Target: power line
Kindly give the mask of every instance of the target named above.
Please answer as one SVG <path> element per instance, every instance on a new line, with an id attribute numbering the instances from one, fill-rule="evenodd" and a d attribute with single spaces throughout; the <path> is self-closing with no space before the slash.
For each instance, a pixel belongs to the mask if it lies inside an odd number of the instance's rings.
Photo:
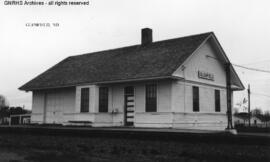
<path id="1" fill-rule="evenodd" d="M 270 99 L 270 96 L 265 94 L 260 93 L 256 93 L 252 92 L 251 94 L 260 95 L 260 96 L 269 97 Z"/>
<path id="2" fill-rule="evenodd" d="M 242 64 L 246 66 L 247 65 L 259 64 L 258 63 L 270 62 L 270 60 L 262 60 L 260 61 L 252 62 L 244 64 Z"/>
<path id="3" fill-rule="evenodd" d="M 234 66 L 246 69 L 250 70 L 255 71 L 261 72 L 270 73 L 270 71 L 268 70 L 266 70 L 254 68 L 247 67 L 242 65 L 232 64 Z M 212 56 L 207 55 L 206 57 L 214 59 L 219 61 L 220 62 L 224 62 L 222 60 Z M 264 60 L 267 61 L 269 60 Z"/>
<path id="4" fill-rule="evenodd" d="M 259 69 L 255 68 L 246 67 L 241 65 L 233 64 L 231 65 L 233 65 L 237 67 L 238 67 L 250 70 L 255 71 L 267 73 L 270 73 L 270 71 L 268 70 Z"/>

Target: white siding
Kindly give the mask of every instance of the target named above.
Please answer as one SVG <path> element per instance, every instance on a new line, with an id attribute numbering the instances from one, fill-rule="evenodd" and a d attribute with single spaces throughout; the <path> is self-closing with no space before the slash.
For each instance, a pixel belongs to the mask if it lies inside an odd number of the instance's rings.
<path id="1" fill-rule="evenodd" d="M 145 85 L 148 83 L 152 83 L 152 81 L 146 81 L 148 82 L 126 83 L 107 85 L 109 88 L 109 113 L 98 113 L 98 109 L 96 110 L 95 117 L 94 126 L 120 126 L 124 124 L 124 88 L 127 86 L 134 86 L 135 99 L 135 103 L 134 107 L 135 111 L 135 115 L 134 122 L 135 126 L 150 127 L 157 127 L 162 125 L 168 127 L 168 124 L 172 125 L 171 124 L 172 119 L 171 114 L 171 81 L 154 81 L 157 85 L 157 112 L 151 113 L 145 113 Z M 117 114 L 110 113 L 115 109 L 119 110 Z M 101 86 L 106 86 L 105 84 Z"/>
<path id="2" fill-rule="evenodd" d="M 97 112 L 98 110 L 98 87 L 94 85 L 90 85 L 88 86 L 77 86 L 76 89 L 76 101 L 75 105 L 76 109 L 76 113 L 80 113 L 81 109 L 80 107 L 81 103 L 81 89 L 84 88 L 89 88 L 89 112 Z"/>
<path id="3" fill-rule="evenodd" d="M 173 108 L 174 112 L 193 112 L 193 96 L 192 87 L 195 86 L 199 87 L 199 97 L 200 113 L 211 113 L 215 112 L 215 96 L 214 91 L 219 89 L 220 93 L 220 97 L 221 111 L 222 113 L 226 113 L 227 106 L 226 101 L 226 90 L 225 88 L 215 87 L 207 85 L 201 85 L 194 83 L 189 83 L 182 81 L 176 81 L 172 83 L 173 87 Z"/>
<path id="4" fill-rule="evenodd" d="M 158 105 L 157 110 L 159 112 L 170 112 L 172 111 L 171 106 L 171 93 L 172 95 L 171 88 L 172 87 L 171 84 L 172 84 L 171 81 L 167 80 L 169 81 L 159 81 L 158 84 L 157 93 L 158 93 L 157 97 L 157 101 Z"/>
<path id="5" fill-rule="evenodd" d="M 64 116 L 65 113 L 74 113 L 75 111 L 75 88 L 69 88 L 65 89 L 51 90 L 44 92 L 46 91 L 34 91 L 33 94 L 33 105 L 32 110 L 33 112 L 31 117 L 31 121 L 35 123 L 43 123 L 45 118 L 45 123 L 62 123 L 66 120 Z M 46 113 L 44 115 L 44 109 L 46 109 Z"/>
<path id="6" fill-rule="evenodd" d="M 221 113 L 175 113 L 173 117 L 173 128 L 195 129 L 199 129 L 214 130 L 223 130 L 226 128 L 227 124 L 227 120 L 226 115 L 225 115 Z"/>
<path id="7" fill-rule="evenodd" d="M 226 78 L 225 71 L 223 65 L 217 60 L 206 56 L 218 58 L 210 44 L 207 42 L 199 48 L 193 55 L 189 60 L 184 63 L 184 71 L 180 66 L 174 73 L 175 76 L 181 77 L 184 79 L 172 82 L 172 108 L 174 112 L 173 127 L 178 128 L 205 129 L 225 129 L 227 121 L 226 114 L 227 107 L 226 100 L 227 102 L 226 91 Z M 196 86 L 199 87 L 199 112 L 193 112 L 193 94 L 192 86 Z M 215 90 L 220 90 L 220 96 L 221 112 L 215 112 Z M 202 71 L 210 73 L 214 75 L 214 81 L 198 78 L 198 71 Z"/>
<path id="8" fill-rule="evenodd" d="M 44 105 L 44 93 L 38 91 L 34 91 L 32 94 L 32 107 L 31 122 L 34 123 L 43 123 L 43 119 Z"/>
<path id="9" fill-rule="evenodd" d="M 186 80 L 190 80 L 202 83 L 210 84 L 212 85 L 225 86 L 226 84 L 226 76 L 225 72 L 224 67 L 217 59 L 213 59 L 218 57 L 217 55 L 211 46 L 212 45 L 208 42 L 207 42 L 199 48 L 184 64 L 185 68 L 183 71 L 181 67 L 180 67 L 175 71 L 173 75 L 176 76 L 185 78 Z M 214 81 L 203 79 L 198 78 L 198 73 L 199 69 L 201 71 L 208 72 L 214 75 Z M 215 57 L 213 58 L 206 57 L 208 56 Z"/>
<path id="10" fill-rule="evenodd" d="M 175 71 L 173 75 L 178 77 L 182 77 L 182 80 L 165 80 L 153 81 L 135 82 L 101 85 L 109 87 L 108 106 L 108 112 L 100 113 L 98 109 L 99 103 L 99 85 L 92 85 L 78 86 L 73 89 L 66 89 L 50 91 L 47 95 L 47 102 L 43 102 L 45 97 L 42 91 L 33 93 L 33 113 L 32 120 L 43 122 L 43 117 L 44 105 L 47 105 L 46 123 L 62 123 L 71 120 L 92 121 L 94 126 L 122 126 L 124 123 L 124 88 L 127 86 L 134 86 L 135 94 L 134 110 L 135 108 L 134 125 L 137 127 L 167 127 L 180 128 L 203 129 L 217 129 L 221 130 L 225 128 L 227 123 L 226 114 L 226 79 L 223 67 L 217 60 L 206 57 L 208 55 L 212 57 L 216 57 L 215 52 L 207 41 L 186 63 L 184 71 L 181 67 Z M 157 112 L 145 112 L 145 84 L 154 82 L 157 83 Z M 89 99 L 89 112 L 81 113 L 80 110 L 81 88 L 89 87 L 90 92 Z M 193 112 L 193 101 L 192 86 L 199 86 L 199 96 L 200 112 Z M 221 104 L 221 112 L 215 112 L 215 97 L 214 93 L 215 89 L 220 90 Z M 214 75 L 214 81 L 207 80 L 198 78 L 198 70 L 208 72 Z M 117 114 L 111 112 L 117 109 Z"/>
<path id="11" fill-rule="evenodd" d="M 135 94 L 136 92 L 135 99 L 135 126 L 140 127 L 171 127 L 172 123 L 171 102 L 171 81 L 169 80 L 163 80 L 155 82 L 157 83 L 157 112 L 145 112 L 145 86 L 148 82 L 137 84 L 135 87 Z"/>

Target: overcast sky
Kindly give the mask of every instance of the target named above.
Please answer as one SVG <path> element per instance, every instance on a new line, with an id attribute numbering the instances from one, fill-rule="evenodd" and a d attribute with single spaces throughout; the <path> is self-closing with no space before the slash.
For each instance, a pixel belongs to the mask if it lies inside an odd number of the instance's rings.
<path id="1" fill-rule="evenodd" d="M 20 86 L 68 56 L 131 45 L 140 43 L 140 29 L 146 27 L 152 28 L 154 41 L 173 38 L 210 31 L 214 32 L 232 63 L 266 70 L 270 70 L 270 2 L 267 0 L 193 0 L 116 0 L 90 0 L 90 6 L 4 6 L 2 0 L 0 6 L 0 94 L 6 96 L 11 106 L 21 106 L 25 105 L 26 109 L 31 109 L 31 92 L 26 93 L 18 90 Z M 251 84 L 251 108 L 259 107 L 265 110 L 270 110 L 270 74 L 250 71 L 239 68 L 235 68 L 242 80 L 245 86 L 249 83 Z M 59 23 L 60 27 L 26 27 L 26 23 Z M 247 94 L 246 90 L 235 94 L 235 103 L 241 101 Z"/>

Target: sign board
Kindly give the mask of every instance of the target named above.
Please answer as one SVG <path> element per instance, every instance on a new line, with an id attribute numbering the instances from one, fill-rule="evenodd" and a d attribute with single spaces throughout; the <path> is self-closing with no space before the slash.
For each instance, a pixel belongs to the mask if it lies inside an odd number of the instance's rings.
<path id="1" fill-rule="evenodd" d="M 214 75 L 210 73 L 202 71 L 198 71 L 198 77 L 202 79 L 206 79 L 209 80 L 214 81 Z"/>

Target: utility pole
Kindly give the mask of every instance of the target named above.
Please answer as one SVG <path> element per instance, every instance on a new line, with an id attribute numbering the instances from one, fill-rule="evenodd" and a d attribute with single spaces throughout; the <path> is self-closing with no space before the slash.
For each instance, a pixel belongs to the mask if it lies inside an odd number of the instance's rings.
<path id="1" fill-rule="evenodd" d="M 249 128 L 251 125 L 251 118 L 250 105 L 250 84 L 248 84 L 248 91 L 247 89 L 248 93 L 248 116 L 249 122 L 248 120 L 249 124 Z"/>
<path id="2" fill-rule="evenodd" d="M 227 116 L 228 120 L 227 127 L 228 130 L 233 129 L 232 118 L 232 103 L 231 99 L 232 95 L 231 84 L 231 74 L 230 70 L 231 66 L 232 66 L 230 62 L 228 60 L 228 62 L 224 64 L 225 68 L 226 76 L 226 81 L 227 103 Z M 214 57 L 208 56 L 209 57 L 217 60 L 222 63 L 223 63 L 223 61 L 218 59 Z"/>
<path id="3" fill-rule="evenodd" d="M 230 70 L 231 64 L 230 62 L 225 64 L 226 77 L 226 81 L 227 97 L 227 112 L 228 122 L 227 129 L 233 129 L 232 120 L 232 111 L 231 104 L 232 106 L 231 99 L 231 75 Z"/>

